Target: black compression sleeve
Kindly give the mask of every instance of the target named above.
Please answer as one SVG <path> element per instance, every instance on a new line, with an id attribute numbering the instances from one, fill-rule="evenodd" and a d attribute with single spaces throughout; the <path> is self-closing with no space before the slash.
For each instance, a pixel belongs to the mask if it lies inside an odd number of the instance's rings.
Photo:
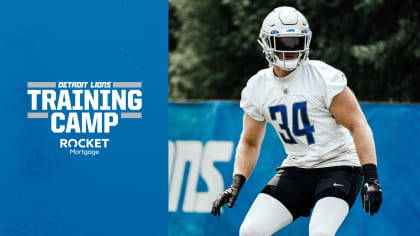
<path id="1" fill-rule="evenodd" d="M 233 177 L 232 185 L 230 186 L 237 188 L 237 189 L 241 189 L 246 180 L 246 179 L 243 175 L 239 174 L 235 174 Z"/>
<path id="2" fill-rule="evenodd" d="M 362 166 L 363 174 L 366 179 L 377 179 L 378 177 L 377 173 L 377 169 L 376 165 L 372 164 L 366 164 Z"/>

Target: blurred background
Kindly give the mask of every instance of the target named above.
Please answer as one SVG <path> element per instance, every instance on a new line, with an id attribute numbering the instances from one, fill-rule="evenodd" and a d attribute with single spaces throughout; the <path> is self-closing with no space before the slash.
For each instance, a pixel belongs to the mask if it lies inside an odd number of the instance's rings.
<path id="1" fill-rule="evenodd" d="M 259 70 L 268 66 L 258 42 L 258 35 L 262 21 L 271 10 L 279 6 L 294 6 L 306 16 L 313 34 L 310 48 L 310 59 L 322 60 L 346 73 L 349 86 L 355 93 L 373 131 L 377 150 L 379 178 L 384 190 L 384 202 L 378 214 L 372 217 L 362 212 L 360 196 L 336 235 L 420 235 L 420 227 L 417 222 L 420 217 L 420 205 L 416 197 L 420 192 L 420 178 L 417 173 L 420 166 L 420 152 L 417 148 L 420 129 L 420 79 L 420 28 L 419 24 L 420 2 L 412 0 L 402 1 L 368 0 L 346 1 L 299 0 L 295 1 L 205 0 L 169 0 L 169 166 L 168 187 L 169 235 L 238 235 L 240 225 L 253 200 L 275 172 L 275 167 L 279 166 L 286 155 L 280 141 L 272 128 L 268 126 L 257 166 L 245 186 L 233 209 L 225 209 L 221 217 L 210 216 L 211 201 L 231 183 L 235 149 L 241 132 L 243 111 L 239 107 L 240 93 L 249 78 Z M 308 235 L 309 218 L 301 218 L 275 235 Z"/>
<path id="2" fill-rule="evenodd" d="M 372 0 L 342 1 L 343 0 L 281 1 L 267 0 L 261 1 L 239 0 L 169 0 L 169 95 L 171 99 L 239 99 L 241 91 L 248 79 L 260 69 L 267 65 L 257 40 L 261 24 L 266 15 L 275 7 L 286 5 L 295 7 L 306 16 L 313 34 L 310 48 L 310 58 L 324 61 L 342 70 L 347 76 L 351 88 L 361 101 L 402 102 L 420 102 L 420 81 L 418 77 L 420 70 L 420 28 L 419 24 L 420 2 L 413 0 L 396 1 Z"/>

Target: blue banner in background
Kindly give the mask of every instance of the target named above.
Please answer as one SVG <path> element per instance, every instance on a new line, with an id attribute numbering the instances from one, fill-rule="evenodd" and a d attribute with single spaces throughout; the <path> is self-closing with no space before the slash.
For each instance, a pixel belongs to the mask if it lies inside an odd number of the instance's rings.
<path id="1" fill-rule="evenodd" d="M 224 208 L 220 217 L 210 215 L 211 201 L 231 183 L 235 151 L 241 132 L 243 112 L 235 102 L 209 102 L 205 103 L 169 103 L 169 192 L 168 196 L 169 226 L 169 235 L 238 235 L 240 225 L 254 199 L 275 173 L 275 168 L 280 165 L 286 155 L 281 143 L 272 127 L 268 125 L 258 162 L 251 176 L 241 191 L 240 195 L 232 209 Z M 418 223 L 420 211 L 420 204 L 417 197 L 420 193 L 420 179 L 418 172 L 420 165 L 420 151 L 417 147 L 420 130 L 420 105 L 361 104 L 362 108 L 374 134 L 378 159 L 378 167 L 379 179 L 383 189 L 383 203 L 379 212 L 373 217 L 363 212 L 360 195 L 337 233 L 341 236 L 370 235 L 420 235 L 420 227 Z M 308 235 L 309 218 L 300 218 L 275 235 Z"/>
<path id="2" fill-rule="evenodd" d="M 84 1 L 80 0 L 62 1 L 50 0 L 36 1 L 0 1 L 0 76 L 1 86 L 0 99 L 2 128 L 0 138 L 1 149 L 0 168 L 0 235 L 49 235 L 53 236 L 82 235 L 167 235 L 167 136 L 168 1 L 105 0 Z M 123 109 L 109 111 L 117 114 L 119 118 L 118 125 L 111 125 L 110 132 L 79 133 L 72 129 L 70 133 L 53 133 L 52 126 L 54 108 L 44 111 L 47 118 L 29 118 L 32 109 L 28 82 L 54 82 L 58 101 L 59 82 L 83 82 L 110 82 L 112 90 L 117 87 L 113 82 L 135 82 L 136 90 L 141 91 L 141 118 L 132 119 L 121 113 Z M 109 139 L 107 147 L 101 146 L 99 155 L 70 155 L 68 150 L 60 147 L 60 138 L 72 139 Z M 101 109 L 88 111 L 84 110 L 73 111 L 80 117 L 82 112 L 107 113 Z M 64 120 L 58 119 L 61 125 L 69 127 Z M 42 90 L 51 85 L 43 84 Z M 66 119 L 68 111 L 63 111 Z M 101 97 L 99 103 L 105 102 Z"/>

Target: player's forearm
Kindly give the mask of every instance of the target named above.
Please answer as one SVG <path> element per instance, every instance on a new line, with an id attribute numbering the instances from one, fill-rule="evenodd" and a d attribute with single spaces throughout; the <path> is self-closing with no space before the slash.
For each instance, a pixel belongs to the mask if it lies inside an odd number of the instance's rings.
<path id="1" fill-rule="evenodd" d="M 255 166 L 258 159 L 260 148 L 259 146 L 254 146 L 247 144 L 243 142 L 240 142 L 237 147 L 235 159 L 234 170 L 233 175 L 237 174 L 241 174 L 242 175 L 247 179 L 251 174 Z"/>
<path id="2" fill-rule="evenodd" d="M 377 165 L 375 146 L 372 132 L 368 124 L 364 122 L 361 124 L 356 126 L 352 131 L 352 133 L 357 152 L 361 165 L 368 164 L 372 164 Z"/>

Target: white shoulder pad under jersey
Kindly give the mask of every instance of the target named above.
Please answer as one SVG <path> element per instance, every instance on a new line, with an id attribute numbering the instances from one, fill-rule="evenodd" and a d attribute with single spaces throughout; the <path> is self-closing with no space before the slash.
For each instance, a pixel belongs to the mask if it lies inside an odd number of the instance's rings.
<path id="1" fill-rule="evenodd" d="M 294 71 L 284 78 L 278 78 L 274 76 L 273 68 L 263 69 L 251 78 L 242 92 L 240 106 L 249 116 L 256 120 L 269 122 L 276 130 L 278 135 L 281 140 L 288 155 L 287 159 L 283 162 L 283 166 L 296 166 L 306 168 L 313 168 L 342 165 L 360 166 L 355 150 L 353 141 L 349 131 L 336 121 L 329 110 L 333 98 L 345 89 L 347 82 L 346 77 L 342 72 L 323 62 L 311 60 L 303 63 Z"/>

